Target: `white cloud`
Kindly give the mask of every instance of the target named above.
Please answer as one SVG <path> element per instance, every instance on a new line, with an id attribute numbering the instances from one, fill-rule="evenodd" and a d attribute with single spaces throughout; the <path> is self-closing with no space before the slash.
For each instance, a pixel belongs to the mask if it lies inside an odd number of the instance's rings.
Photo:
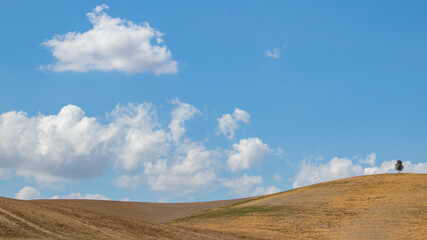
<path id="1" fill-rule="evenodd" d="M 369 154 L 365 159 L 361 159 L 360 158 L 359 163 L 365 164 L 369 164 L 371 166 L 375 165 L 376 157 L 376 153 L 371 153 L 373 154 Z"/>
<path id="2" fill-rule="evenodd" d="M 364 167 L 357 163 L 353 163 L 349 158 L 340 158 L 336 157 L 324 164 L 317 164 L 304 161 L 301 168 L 294 181 L 293 186 L 295 188 L 326 181 L 355 176 L 366 174 L 370 174 L 391 173 L 396 172 L 395 167 L 396 160 L 386 161 L 383 162 L 380 167 Z M 404 167 L 404 172 L 419 173 L 427 173 L 427 163 L 423 163 L 413 164 L 409 161 L 403 163 Z M 374 153 L 368 155 L 362 162 L 371 165 L 375 161 L 376 155 Z"/>
<path id="3" fill-rule="evenodd" d="M 281 53 L 281 52 L 280 48 L 274 48 L 272 51 L 268 50 L 265 53 L 266 57 L 273 58 L 279 58 Z"/>
<path id="4" fill-rule="evenodd" d="M 391 173 L 396 172 L 395 167 L 396 161 L 398 160 L 392 160 L 390 161 L 384 161 L 381 165 L 380 167 L 368 167 L 364 169 L 364 173 L 367 174 Z M 413 164 L 409 161 L 405 161 L 407 162 L 403 162 L 404 170 L 403 168 L 402 172 L 411 173 L 427 173 L 427 163 L 423 163 Z"/>
<path id="5" fill-rule="evenodd" d="M 238 177 L 233 179 L 222 179 L 222 185 L 229 189 L 229 193 L 236 196 L 243 197 L 254 196 L 275 193 L 281 190 L 275 186 L 263 187 L 263 180 L 262 176 L 249 176 L 245 173 L 242 177 Z"/>
<path id="6" fill-rule="evenodd" d="M 126 172 L 113 181 L 116 186 L 136 188 L 145 182 L 156 191 L 165 191 L 187 193 L 193 192 L 197 189 L 203 188 L 216 179 L 214 164 L 220 153 L 215 150 L 208 150 L 203 145 L 192 142 L 188 139 L 176 143 L 185 132 L 184 121 L 189 119 L 199 111 L 192 106 L 175 99 L 172 103 L 177 106 L 172 113 L 172 121 L 168 128 L 164 128 L 158 123 L 156 109 L 152 104 L 138 104 L 118 105 L 112 112 L 107 114 L 110 123 L 102 124 L 95 118 L 87 117 L 81 109 L 73 105 L 68 105 L 62 108 L 58 114 L 46 116 L 41 114 L 29 118 L 25 112 L 8 112 L 0 115 L 0 169 L 16 169 L 18 175 L 35 178 L 38 183 L 47 186 L 52 183 L 100 177 L 110 161 L 116 166 L 117 170 Z M 131 174 L 136 171 L 142 174 Z"/>
<path id="7" fill-rule="evenodd" d="M 170 133 L 166 132 L 166 129 L 158 129 L 163 132 L 162 136 L 165 136 L 161 142 L 163 147 L 157 156 L 153 156 L 141 161 L 144 169 L 140 175 L 129 176 L 125 175 L 118 177 L 114 182 L 115 186 L 137 188 L 143 183 L 148 184 L 153 190 L 158 191 L 171 192 L 177 195 L 185 195 L 196 191 L 208 188 L 216 179 L 215 171 L 217 163 L 216 159 L 218 158 L 220 153 L 215 150 L 209 150 L 204 146 L 187 139 L 182 140 L 182 137 L 186 131 L 184 123 L 200 111 L 188 103 L 182 103 L 177 99 L 173 99 L 172 104 L 176 106 L 172 112 L 172 120 L 168 127 Z M 142 158 L 129 154 L 129 151 L 124 151 L 129 157 L 128 162 L 132 160 L 137 161 Z M 134 145 L 145 141 L 136 141 L 130 145 Z M 123 168 L 126 170 L 131 170 L 138 166 L 134 166 L 129 168 Z M 158 147 L 153 147 L 153 149 L 161 149 Z M 159 141 L 154 142 L 159 144 Z M 153 117 L 148 119 L 155 119 Z"/>
<path id="8" fill-rule="evenodd" d="M 0 180 L 7 180 L 11 177 L 12 173 L 9 169 L 4 169 L 0 168 Z"/>
<path id="9" fill-rule="evenodd" d="M 216 166 L 217 165 L 216 158 L 218 157 L 219 153 L 214 150 L 209 150 L 202 145 L 194 143 L 182 143 L 175 151 L 175 155 L 172 159 L 166 160 L 159 160 L 155 163 L 148 162 L 145 166 L 144 174 L 147 178 L 148 185 L 155 191 L 160 191 L 173 192 L 177 195 L 185 195 L 199 190 L 208 189 L 217 179 L 215 172 Z"/>
<path id="10" fill-rule="evenodd" d="M 44 69 L 61 72 L 66 71 L 85 72 L 93 70 L 110 71 L 121 71 L 129 73 L 153 72 L 156 74 L 176 73 L 178 63 L 172 59 L 172 53 L 163 43 L 163 38 L 164 34 L 150 27 L 148 23 L 137 24 L 129 20 L 111 17 L 104 11 L 108 9 L 107 5 L 103 4 L 95 7 L 94 11 L 86 14 L 94 28 L 82 33 L 76 32 L 70 32 L 63 35 L 57 35 L 53 38 L 42 43 L 47 46 L 57 60 L 57 63 L 40 67 Z"/>
<path id="11" fill-rule="evenodd" d="M 196 142 L 185 136 L 186 129 L 184 123 L 200 111 L 194 107 L 177 99 L 171 102 L 175 107 L 171 114 L 172 120 L 168 126 L 162 126 L 157 118 L 157 108 L 150 103 L 119 105 L 112 111 L 106 114 L 106 120 L 101 122 L 97 118 L 86 116 L 82 109 L 74 105 L 64 106 L 57 114 L 29 116 L 24 112 L 11 111 L 0 115 L 0 178 L 7 178 L 7 173 L 14 171 L 16 175 L 35 179 L 39 187 L 62 186 L 64 182 L 75 181 L 100 177 L 109 166 L 114 166 L 116 177 L 112 182 L 115 186 L 126 188 L 136 188 L 147 184 L 152 190 L 172 193 L 176 197 L 196 192 L 211 191 L 221 180 L 216 176 L 223 167 L 221 161 L 228 158 L 227 165 L 234 171 L 248 168 L 262 161 L 264 157 L 273 151 L 258 138 L 243 139 L 233 145 L 233 149 L 229 151 L 219 148 L 209 149 L 201 142 Z M 249 119 L 245 112 L 239 110 L 233 115 L 237 119 Z M 257 192 L 271 192 L 273 188 L 259 188 Z M 66 197 L 87 197 L 75 194 Z"/>
<path id="12" fill-rule="evenodd" d="M 242 177 L 235 178 L 233 179 L 229 179 L 223 180 L 222 185 L 227 188 L 229 189 L 231 195 L 244 196 L 250 196 L 253 191 L 254 187 L 258 186 L 263 185 L 263 181 L 262 176 L 249 176 L 245 173 Z"/>
<path id="13" fill-rule="evenodd" d="M 57 196 L 57 195 L 52 197 L 52 199 L 81 199 L 98 200 L 111 200 L 111 199 L 103 195 L 99 194 L 89 194 L 83 195 L 79 192 L 77 193 L 70 193 L 69 195 L 65 196 Z"/>
<path id="14" fill-rule="evenodd" d="M 250 168 L 254 165 L 260 163 L 264 157 L 271 153 L 273 151 L 269 147 L 258 138 L 249 138 L 247 139 L 242 139 L 237 143 L 233 144 L 233 150 L 229 152 L 229 157 L 227 161 L 228 166 L 232 171 L 236 171 Z"/>
<path id="15" fill-rule="evenodd" d="M 15 194 L 15 198 L 18 199 L 23 200 L 27 200 L 40 198 L 41 194 L 40 193 L 37 189 L 34 188 L 29 186 L 26 186 L 20 190 Z"/>
<path id="16" fill-rule="evenodd" d="M 235 108 L 234 112 L 231 116 L 231 114 L 225 114 L 223 115 L 219 118 L 217 118 L 218 124 L 219 122 L 218 129 L 218 134 L 224 134 L 227 138 L 231 139 L 235 136 L 234 135 L 235 130 L 239 129 L 239 122 L 243 122 L 247 124 L 250 122 L 250 115 L 246 112 L 237 108 Z"/>
<path id="17" fill-rule="evenodd" d="M 335 157 L 327 163 L 318 165 L 310 163 L 304 162 L 302 167 L 299 173 L 297 174 L 296 179 L 293 184 L 294 189 L 295 188 L 315 183 L 337 179 L 342 178 L 359 175 L 363 173 L 363 168 L 359 165 L 354 165 L 350 159 L 345 158 L 341 158 Z"/>
<path id="18" fill-rule="evenodd" d="M 0 160 L 0 167 L 15 168 L 18 175 L 37 177 L 39 182 L 54 180 L 69 180 L 101 176 L 102 172 L 107 166 L 108 156 L 105 154 L 106 142 L 109 138 L 103 130 L 105 126 L 100 125 L 95 118 L 86 117 L 83 111 L 79 108 L 73 105 L 67 105 L 56 115 L 45 116 L 41 114 L 33 117 L 28 117 L 26 113 L 12 111 L 0 115 Z"/>
<path id="19" fill-rule="evenodd" d="M 186 130 L 184 126 L 185 121 L 192 119 L 195 114 L 200 112 L 198 109 L 191 105 L 187 103 L 183 103 L 178 100 L 179 99 L 175 99 L 171 102 L 176 106 L 177 106 L 172 112 L 172 119 L 170 124 L 169 125 L 170 130 L 172 134 L 172 137 L 175 142 L 178 142 Z"/>
<path id="20" fill-rule="evenodd" d="M 170 134 L 157 123 L 155 112 L 150 104 L 131 105 L 123 106 L 117 106 L 115 110 L 108 114 L 111 120 L 110 124 L 102 124 L 95 118 L 87 117 L 81 109 L 73 105 L 68 105 L 62 108 L 58 114 L 46 116 L 41 114 L 29 118 L 26 113 L 12 111 L 0 115 L 0 163 L 0 167 L 7 169 L 16 169 L 18 175 L 35 178 L 41 184 L 99 177 L 108 166 L 108 161 L 114 161 L 115 165 L 127 171 L 135 170 L 145 162 L 155 160 L 166 155 L 169 150 Z"/>
<path id="21" fill-rule="evenodd" d="M 128 171 L 135 170 L 146 162 L 163 157 L 168 153 L 170 145 L 170 134 L 158 124 L 156 111 L 152 104 L 145 103 L 137 105 L 131 104 L 123 106 L 119 105 L 110 115 L 113 121 L 107 127 L 106 134 L 111 137 L 109 143 L 110 151 L 113 151 L 113 156 L 117 156 L 115 161 L 116 165 Z"/>

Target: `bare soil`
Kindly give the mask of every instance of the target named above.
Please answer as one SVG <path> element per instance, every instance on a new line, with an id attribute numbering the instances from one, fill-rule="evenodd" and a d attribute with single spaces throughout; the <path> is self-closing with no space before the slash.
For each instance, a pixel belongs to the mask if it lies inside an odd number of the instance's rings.
<path id="1" fill-rule="evenodd" d="M 122 217 L 139 221 L 144 221 L 158 223 L 167 223 L 179 218 L 206 211 L 212 209 L 227 206 L 241 201 L 246 199 L 235 199 L 231 200 L 214 201 L 204 202 L 178 203 L 158 203 L 136 202 L 110 201 L 78 200 L 34 200 L 34 202 L 49 204 L 55 206 L 63 206 L 92 211 L 97 213 L 109 215 L 117 217 Z"/>
<path id="2" fill-rule="evenodd" d="M 115 211 L 113 207 L 117 206 L 113 202 L 103 201 L 92 201 L 74 200 L 66 201 L 62 200 L 26 201 L 3 198 L 0 198 L 0 239 L 235 239 L 240 237 L 227 233 L 194 229 L 188 229 L 184 227 L 167 225 L 168 224 L 157 223 L 134 219 L 132 209 L 120 206 Z M 125 215 L 129 213 L 129 218 L 117 216 L 115 215 Z M 106 209 L 104 213 L 99 213 L 102 206 Z M 72 206 L 71 202 L 76 202 L 76 207 Z M 90 210 L 91 206 L 95 208 L 95 212 Z M 139 217 L 142 219 L 149 219 L 149 217 Z M 116 212 L 125 211 L 120 214 L 116 214 Z M 121 202 L 115 202 L 117 204 L 125 204 Z M 169 214 L 163 212 L 164 217 Z M 181 204 L 176 205 L 179 208 Z"/>
<path id="3" fill-rule="evenodd" d="M 309 186 L 280 193 L 252 198 L 209 202 L 185 203 L 152 203 L 82 200 L 36 200 L 28 201 L 0 198 L 0 239 L 426 239 L 427 233 L 427 174 L 381 174 L 343 179 Z"/>
<path id="4" fill-rule="evenodd" d="M 179 226 L 190 226 L 194 228 L 227 232 L 262 239 L 427 239 L 427 174 L 382 174 L 342 179 L 309 186 L 285 192 L 253 198 L 230 206 L 202 213 L 177 220 L 174 225 Z"/>

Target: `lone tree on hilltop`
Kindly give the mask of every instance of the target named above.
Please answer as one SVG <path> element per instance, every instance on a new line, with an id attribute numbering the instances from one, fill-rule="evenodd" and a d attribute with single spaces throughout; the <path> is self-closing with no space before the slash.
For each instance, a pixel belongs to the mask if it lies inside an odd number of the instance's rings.
<path id="1" fill-rule="evenodd" d="M 404 167 L 401 160 L 397 160 L 397 163 L 395 165 L 395 169 L 399 172 L 401 172 L 402 171 Z"/>

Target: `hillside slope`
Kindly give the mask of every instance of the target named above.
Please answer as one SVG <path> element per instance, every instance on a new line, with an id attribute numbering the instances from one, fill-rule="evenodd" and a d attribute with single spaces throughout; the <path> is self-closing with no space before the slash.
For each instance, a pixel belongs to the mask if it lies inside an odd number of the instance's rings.
<path id="1" fill-rule="evenodd" d="M 332 181 L 309 186 L 281 193 L 263 196 L 243 201 L 224 208 L 209 211 L 178 220 L 174 225 L 236 233 L 240 235 L 266 239 L 407 239 L 424 239 L 427 234 L 427 174 L 383 174 L 377 175 L 363 176 Z"/>
<path id="2" fill-rule="evenodd" d="M 26 201 L 3 198 L 0 198 L 0 239 L 234 239 L 239 238 L 228 234 L 203 230 L 203 231 L 157 223 L 116 216 L 121 214 L 114 214 L 102 213 L 88 210 L 88 208 L 98 206 L 105 207 L 106 201 L 84 201 L 74 200 L 81 208 L 68 206 L 59 204 L 60 200 L 50 201 Z M 105 210 L 111 213 L 122 211 L 124 209 L 120 202 L 115 202 L 119 205 L 112 204 L 113 208 Z"/>
<path id="3" fill-rule="evenodd" d="M 168 204 L 86 200 L 44 200 L 24 201 L 4 198 L 0 198 L 0 239 L 245 239 L 249 238 L 262 239 L 424 239 L 427 234 L 427 174 L 383 174 L 350 178 L 327 182 L 275 194 L 245 199 L 192 203 L 172 203 Z"/>
<path id="4" fill-rule="evenodd" d="M 185 217 L 193 214 L 202 212 L 211 209 L 227 206 L 244 200 L 246 199 L 234 199 L 232 200 L 228 200 L 204 202 L 178 203 L 158 203 L 136 202 L 110 201 L 78 200 L 34 200 L 34 202 L 47 204 L 58 207 L 62 206 L 76 208 L 113 216 L 126 218 L 134 220 L 158 223 L 167 223 L 179 218 Z"/>

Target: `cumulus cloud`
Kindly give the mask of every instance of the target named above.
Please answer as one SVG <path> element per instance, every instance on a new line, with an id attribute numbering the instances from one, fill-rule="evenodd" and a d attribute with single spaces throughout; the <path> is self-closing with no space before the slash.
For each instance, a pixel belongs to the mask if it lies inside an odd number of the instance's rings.
<path id="1" fill-rule="evenodd" d="M 79 192 L 77 193 L 70 193 L 69 195 L 65 196 L 57 196 L 57 195 L 52 197 L 52 199 L 81 199 L 98 200 L 111 200 L 111 199 L 103 195 L 99 194 L 89 194 L 83 195 Z"/>
<path id="2" fill-rule="evenodd" d="M 250 194 L 253 190 L 255 186 L 258 186 L 263 184 L 263 180 L 262 176 L 249 176 L 245 174 L 241 177 L 236 178 L 232 179 L 228 179 L 224 180 L 223 181 L 222 185 L 228 188 L 230 192 L 230 194 L 240 196 L 249 196 Z"/>
<path id="3" fill-rule="evenodd" d="M 215 171 L 219 154 L 217 151 L 207 149 L 202 145 L 194 143 L 183 143 L 174 152 L 174 157 L 168 160 L 164 159 L 154 163 L 150 162 L 146 163 L 144 171 L 144 175 L 147 177 L 147 181 L 152 190 L 158 191 L 173 192 L 177 195 L 185 195 L 198 190 L 208 189 L 217 179 Z"/>
<path id="4" fill-rule="evenodd" d="M 113 182 L 115 186 L 130 188 L 137 188 L 144 184 L 149 185 L 154 191 L 172 192 L 183 195 L 207 188 L 218 179 L 215 172 L 218 168 L 221 150 L 210 150 L 200 143 L 192 142 L 189 138 L 181 139 L 186 130 L 184 124 L 186 120 L 190 119 L 199 111 L 191 105 L 175 99 L 171 102 L 174 106 L 171 123 L 166 129 L 158 122 L 156 107 L 149 103 L 137 104 L 119 105 L 111 112 L 107 114 L 108 123 L 101 123 L 98 119 L 86 116 L 79 107 L 72 105 L 64 106 L 57 115 L 39 115 L 30 117 L 26 113 L 12 111 L 0 115 L 0 159 L 1 177 L 6 178 L 6 172 L 15 169 L 18 175 L 35 178 L 38 183 L 45 185 L 53 183 L 94 178 L 101 176 L 110 163 L 114 165 L 119 175 Z"/>
<path id="5" fill-rule="evenodd" d="M 263 187 L 263 180 L 262 176 L 249 176 L 246 174 L 242 175 L 244 176 L 231 179 L 226 179 L 222 180 L 222 185 L 229 189 L 229 193 L 236 196 L 243 197 L 262 195 L 278 192 L 281 190 L 274 186 Z"/>
<path id="6" fill-rule="evenodd" d="M 259 138 L 250 138 L 246 139 L 242 139 L 237 143 L 233 144 L 233 150 L 229 152 L 229 156 L 227 162 L 228 167 L 233 171 L 243 170 L 244 169 L 248 169 L 262 161 L 264 157 L 273 152 L 272 151 L 267 144 L 263 143 Z"/>
<path id="7" fill-rule="evenodd" d="M 237 108 L 235 108 L 234 112 L 231 116 L 231 114 L 225 114 L 223 115 L 219 118 L 217 120 L 219 124 L 218 127 L 218 134 L 224 134 L 227 138 L 231 139 L 235 136 L 234 135 L 235 130 L 239 129 L 239 122 L 243 122 L 247 124 L 250 122 L 250 115 L 246 112 Z"/>
<path id="8" fill-rule="evenodd" d="M 191 105 L 187 103 L 183 103 L 178 100 L 179 99 L 175 99 L 171 102 L 176 106 L 177 106 L 172 112 L 172 119 L 170 125 L 169 123 L 169 128 L 172 134 L 172 137 L 175 142 L 178 142 L 186 130 L 184 126 L 185 121 L 192 119 L 196 113 L 201 113 L 198 109 Z"/>
<path id="9" fill-rule="evenodd" d="M 392 160 L 390 161 L 385 161 L 378 167 L 368 167 L 364 169 L 364 174 L 374 174 L 387 173 L 391 173 L 396 172 L 395 167 L 396 161 L 398 160 Z M 427 173 L 427 163 L 422 163 L 414 164 L 409 161 L 405 161 L 407 162 L 403 162 L 404 170 L 403 168 L 402 172 L 411 173 Z"/>
<path id="10" fill-rule="evenodd" d="M 15 194 L 15 198 L 18 199 L 23 200 L 27 200 L 40 198 L 41 194 L 40 193 L 37 189 L 34 188 L 29 186 L 26 186 L 20 190 Z"/>
<path id="11" fill-rule="evenodd" d="M 115 110 L 108 114 L 111 118 L 111 123 L 106 126 L 105 133 L 109 138 L 109 150 L 111 155 L 115 157 L 115 164 L 120 167 L 128 171 L 134 170 L 143 165 L 144 162 L 163 157 L 167 155 L 170 145 L 170 133 L 163 129 L 157 120 L 156 108 L 151 104 L 147 103 L 139 104 L 118 105 Z"/>
<path id="12" fill-rule="evenodd" d="M 29 118 L 26 113 L 12 111 L 0 115 L 0 163 L 0 167 L 7 169 L 16 169 L 18 175 L 35 178 L 40 183 L 61 182 L 99 177 L 108 166 L 109 161 L 114 162 L 115 166 L 128 171 L 134 170 L 147 161 L 153 161 L 168 154 L 171 135 L 157 123 L 154 107 L 150 104 L 142 104 L 136 105 L 118 105 L 115 110 L 107 114 L 110 119 L 110 124 L 101 124 L 96 118 L 84 116 L 85 114 L 78 106 L 68 105 L 62 108 L 58 114 L 45 116 L 41 114 Z"/>
<path id="13" fill-rule="evenodd" d="M 57 35 L 51 39 L 43 43 L 52 52 L 53 56 L 57 59 L 57 63 L 40 67 L 44 69 L 60 72 L 68 71 L 85 72 L 93 70 L 108 71 L 119 71 L 131 73 L 153 72 L 157 74 L 177 73 L 177 62 L 172 59 L 172 53 L 163 43 L 163 38 L 164 34 L 154 29 L 147 23 L 138 24 L 125 19 L 113 18 L 106 13 L 108 6 L 104 4 L 95 7 L 93 11 L 86 14 L 93 26 L 92 29 L 82 33 L 78 32 L 70 32 L 63 35 Z"/>
<path id="14" fill-rule="evenodd" d="M 359 163 L 365 164 L 369 164 L 371 166 L 375 165 L 376 157 L 376 153 L 371 153 L 373 154 L 369 154 L 365 159 L 361 159 L 360 158 Z"/>
<path id="15" fill-rule="evenodd" d="M 137 188 L 143 185 L 149 186 L 152 190 L 172 193 L 176 197 L 196 192 L 210 191 L 222 181 L 217 175 L 223 168 L 222 161 L 226 161 L 231 170 L 235 171 L 248 168 L 261 162 L 264 157 L 273 151 L 258 138 L 241 139 L 230 151 L 218 147 L 209 150 L 202 142 L 197 142 L 188 137 L 184 137 L 186 130 L 184 123 L 200 111 L 193 106 L 175 99 L 171 102 L 174 107 L 171 113 L 172 120 L 168 126 L 162 126 L 157 115 L 157 108 L 150 103 L 119 105 L 112 111 L 106 114 L 106 120 L 100 122 L 97 118 L 88 116 L 76 105 L 65 105 L 57 114 L 29 116 L 24 112 L 9 111 L 0 115 L 0 177 L 5 180 L 13 170 L 17 175 L 35 179 L 39 187 L 48 187 L 67 182 L 100 177 L 109 166 L 113 166 L 117 177 L 112 181 L 113 185 L 124 188 Z M 258 194 L 272 192 L 274 188 L 257 185 L 258 189 L 251 189 Z M 84 196 L 74 193 L 66 197 L 84 198 L 93 196 Z M 235 118 L 244 119 L 245 114 L 236 111 Z"/>
<path id="16" fill-rule="evenodd" d="M 145 183 L 154 191 L 172 192 L 176 195 L 185 195 L 200 190 L 206 189 L 217 179 L 215 171 L 220 153 L 216 150 L 209 150 L 202 144 L 193 142 L 188 139 L 180 140 L 186 131 L 184 123 L 200 111 L 190 104 L 181 102 L 177 99 L 171 101 L 175 107 L 172 112 L 172 120 L 168 127 L 169 133 L 166 128 L 157 130 L 162 132 L 162 141 L 153 141 L 158 146 L 152 149 L 162 150 L 156 156 L 152 155 L 146 159 L 136 156 L 130 155 L 128 151 L 124 151 L 129 158 L 128 163 L 130 160 L 142 162 L 143 171 L 139 174 L 133 176 L 123 175 L 117 178 L 114 182 L 115 185 L 128 188 L 136 188 Z M 123 168 L 127 170 L 137 169 L 137 165 L 129 168 Z M 133 142 L 131 145 L 145 142 L 141 140 Z M 163 145 L 163 149 L 158 147 Z M 148 118 L 153 120 L 153 117 Z"/>
<path id="17" fill-rule="evenodd" d="M 363 168 L 359 165 L 354 165 L 350 159 L 346 158 L 341 158 L 335 157 L 325 164 L 320 164 L 318 165 L 310 163 L 304 162 L 300 171 L 297 175 L 293 185 L 294 189 L 295 188 L 315 183 L 337 179 L 342 178 L 359 175 L 363 174 Z"/>
<path id="18" fill-rule="evenodd" d="M 281 49 L 279 48 L 275 48 L 272 50 L 267 50 L 265 53 L 266 57 L 271 58 L 275 58 L 275 59 L 280 57 L 281 51 Z"/>
<path id="19" fill-rule="evenodd" d="M 58 181 L 95 177 L 100 176 L 107 165 L 108 157 L 105 153 L 106 147 L 106 141 L 109 139 L 108 132 L 102 130 L 106 127 L 99 124 L 95 118 L 86 117 L 83 111 L 75 105 L 67 105 L 56 115 L 40 115 L 32 117 L 28 117 L 26 113 L 12 111 L 0 115 L 0 160 L 0 167 L 18 169 L 17 174 L 25 176 L 33 176 L 40 182 L 55 180 Z"/>
<path id="20" fill-rule="evenodd" d="M 354 163 L 348 158 L 340 158 L 336 157 L 324 164 L 314 163 L 303 161 L 302 167 L 297 175 L 293 184 L 294 188 L 300 187 L 316 183 L 338 179 L 367 174 L 394 173 L 396 160 L 385 161 L 378 167 L 372 166 L 375 162 L 376 154 L 372 153 L 358 163 Z M 404 172 L 417 173 L 427 173 L 427 163 L 423 163 L 413 164 L 409 161 L 403 163 L 404 167 Z M 365 167 L 359 163 L 371 165 L 370 167 Z"/>

